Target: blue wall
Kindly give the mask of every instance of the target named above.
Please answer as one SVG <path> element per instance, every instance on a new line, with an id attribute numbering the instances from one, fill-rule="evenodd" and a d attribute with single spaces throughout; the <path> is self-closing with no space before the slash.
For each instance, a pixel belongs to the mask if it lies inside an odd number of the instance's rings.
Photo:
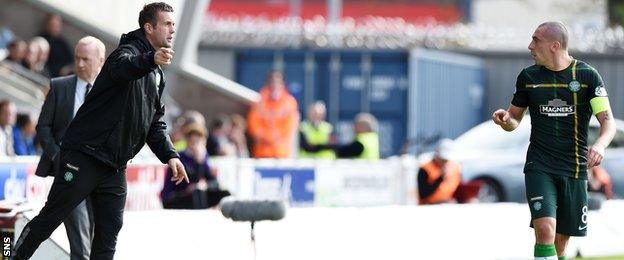
<path id="1" fill-rule="evenodd" d="M 410 55 L 410 80 L 409 117 L 411 122 L 408 128 L 408 136 L 413 139 L 424 138 L 439 135 L 444 138 L 455 138 L 472 127 L 482 122 L 485 107 L 486 83 L 486 76 L 483 61 L 476 57 L 454 53 L 421 49 L 414 49 Z"/>
<path id="2" fill-rule="evenodd" d="M 267 72 L 274 68 L 284 71 L 287 87 L 299 103 L 300 112 L 305 116 L 305 108 L 316 100 L 323 100 L 328 106 L 328 121 L 335 125 L 338 139 L 341 143 L 351 141 L 353 137 L 351 123 L 356 114 L 360 112 L 369 112 L 376 116 L 380 123 L 381 151 L 383 157 L 398 154 L 406 136 L 407 123 L 408 53 L 404 52 L 303 50 L 242 50 L 237 52 L 236 80 L 241 84 L 258 91 L 264 83 Z"/>
<path id="3" fill-rule="evenodd" d="M 411 52 L 324 50 L 277 50 L 258 49 L 237 51 L 236 64 L 236 78 L 239 83 L 258 91 L 264 83 L 267 72 L 273 69 L 283 70 L 289 91 L 296 97 L 300 111 L 305 118 L 305 108 L 316 100 L 323 100 L 328 106 L 328 121 L 334 124 L 339 143 L 347 143 L 353 139 L 352 122 L 355 115 L 360 112 L 371 112 L 380 122 L 381 153 L 383 157 L 399 154 L 406 140 L 436 136 L 454 138 L 484 120 L 483 116 L 485 107 L 486 81 L 484 63 L 481 59 L 470 56 L 447 52 L 417 49 Z"/>

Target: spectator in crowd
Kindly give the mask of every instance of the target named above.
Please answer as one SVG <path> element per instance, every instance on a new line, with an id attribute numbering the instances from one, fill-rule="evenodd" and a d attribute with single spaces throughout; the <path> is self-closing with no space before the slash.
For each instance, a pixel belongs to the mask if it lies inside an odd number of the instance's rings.
<path id="1" fill-rule="evenodd" d="M 606 170 L 602 166 L 598 165 L 588 169 L 588 191 L 601 193 L 604 194 L 607 199 L 613 199 L 614 197 L 611 178 Z"/>
<path id="2" fill-rule="evenodd" d="M 43 69 L 47 72 L 48 76 L 49 74 L 49 70 L 47 66 L 47 62 L 49 58 L 50 52 L 50 46 L 48 42 L 44 38 L 40 37 L 35 37 L 39 46 L 40 50 L 39 56 L 37 60 L 37 66 Z"/>
<path id="3" fill-rule="evenodd" d="M 186 126 L 184 135 L 187 145 L 186 149 L 180 153 L 180 158 L 188 174 L 189 183 L 183 183 L 176 185 L 169 181 L 173 175 L 171 170 L 167 170 L 166 180 L 161 194 L 161 198 L 163 203 L 163 207 L 169 209 L 201 209 L 213 207 L 219 203 L 222 198 L 231 195 L 228 191 L 220 189 L 216 178 L 216 173 L 215 169 L 209 166 L 209 156 L 206 149 L 207 131 L 204 125 L 195 123 Z"/>
<path id="4" fill-rule="evenodd" d="M 37 155 L 37 149 L 35 143 L 35 123 L 33 119 L 30 114 L 18 114 L 17 117 L 16 124 L 13 129 L 13 141 L 14 151 L 16 155 Z"/>
<path id="5" fill-rule="evenodd" d="M 177 118 L 174 124 L 173 129 L 170 135 L 170 137 L 176 151 L 183 151 L 186 147 L 186 141 L 184 137 L 184 133 L 185 133 L 188 126 L 193 124 L 197 124 L 205 126 L 205 118 L 200 112 L 192 110 L 187 110 L 181 115 Z"/>
<path id="6" fill-rule="evenodd" d="M 71 121 L 83 104 L 95 81 L 104 63 L 105 55 L 105 46 L 100 40 L 94 37 L 88 36 L 79 40 L 75 47 L 74 56 L 76 74 L 52 79 L 49 92 L 43 105 L 37 128 L 38 135 L 44 151 L 36 170 L 35 174 L 41 177 L 54 176 L 58 166 L 61 140 Z M 77 205 L 64 222 L 70 246 L 71 259 L 89 259 L 91 248 L 91 242 L 93 238 L 93 214 L 90 199 L 88 198 Z"/>
<path id="7" fill-rule="evenodd" d="M 232 126 L 228 135 L 228 138 L 233 145 L 234 143 L 235 149 L 235 153 L 237 157 L 245 158 L 249 157 L 250 138 L 246 135 L 247 131 L 246 121 L 241 115 L 237 114 L 232 114 L 231 116 Z"/>
<path id="8" fill-rule="evenodd" d="M 307 152 L 314 152 L 326 150 L 333 150 L 338 158 L 352 158 L 372 160 L 376 160 L 380 158 L 379 139 L 377 132 L 378 124 L 376 118 L 372 115 L 368 113 L 361 113 L 356 116 L 354 122 L 354 130 L 355 138 L 351 143 L 344 145 L 329 144 L 325 145 L 309 145 L 306 149 Z"/>
<path id="9" fill-rule="evenodd" d="M 14 103 L 8 99 L 0 100 L 0 156 L 15 156 L 13 141 L 13 127 L 15 123 L 16 119 L 16 107 Z"/>
<path id="10" fill-rule="evenodd" d="M 50 48 L 49 44 L 44 38 L 40 37 L 33 37 L 28 44 L 28 51 L 22 65 L 33 72 L 40 74 L 47 77 L 51 75 L 46 67 L 46 63 L 49 56 Z"/>
<path id="11" fill-rule="evenodd" d="M 333 159 L 336 157 L 334 152 L 331 150 L 323 150 L 316 152 L 308 152 L 310 149 L 310 145 L 324 145 L 333 143 L 332 136 L 333 128 L 331 124 L 325 121 L 326 109 L 325 104 L 321 101 L 317 101 L 308 108 L 308 116 L 307 120 L 302 122 L 299 127 L 299 147 L 300 145 L 299 157 L 304 158 L 318 158 Z"/>
<path id="12" fill-rule="evenodd" d="M 210 156 L 236 156 L 236 147 L 232 144 L 228 138 L 228 134 L 231 130 L 231 122 L 229 117 L 221 115 L 211 121 L 207 143 L 207 151 Z"/>
<path id="13" fill-rule="evenodd" d="M 56 77 L 70 74 L 72 69 L 72 63 L 73 57 L 70 46 L 66 40 L 61 35 L 63 24 L 61 16 L 57 14 L 51 14 L 47 16 L 45 24 L 45 31 L 40 34 L 50 45 L 50 51 L 49 58 L 47 61 L 47 68 L 49 69 L 50 77 Z"/>
<path id="14" fill-rule="evenodd" d="M 10 28 L 9 26 L 5 25 L 4 17 L 0 16 L 0 49 L 6 49 L 11 42 L 14 41 L 15 36 L 13 32 Z"/>
<path id="15" fill-rule="evenodd" d="M 293 156 L 294 140 L 297 127 L 299 120 L 299 114 L 296 100 L 287 90 L 285 86 L 283 76 L 281 72 L 275 70 L 268 73 L 267 83 L 260 91 L 261 98 L 259 102 L 253 105 L 248 114 L 248 123 L 249 133 L 253 140 L 253 156 L 257 158 L 287 158 Z"/>
<path id="16" fill-rule="evenodd" d="M 450 156 L 453 142 L 449 139 L 442 139 L 438 144 L 435 151 L 433 159 L 420 167 L 417 177 L 419 200 L 420 205 L 445 203 L 454 201 L 453 195 L 460 185 L 461 179 L 460 167 L 458 163 L 450 160 Z"/>
<path id="17" fill-rule="evenodd" d="M 23 66 L 28 69 L 32 71 L 34 71 L 35 66 L 37 66 L 37 62 L 39 58 L 39 54 L 40 50 L 38 43 L 33 38 L 28 42 L 27 47 L 27 51 L 22 63 Z"/>
<path id="18" fill-rule="evenodd" d="M 8 44 L 8 50 L 9 52 L 7 57 L 4 61 L 9 61 L 15 64 L 21 65 L 23 62 L 26 56 L 28 51 L 28 47 L 27 43 L 23 40 L 19 39 L 14 40 Z"/>

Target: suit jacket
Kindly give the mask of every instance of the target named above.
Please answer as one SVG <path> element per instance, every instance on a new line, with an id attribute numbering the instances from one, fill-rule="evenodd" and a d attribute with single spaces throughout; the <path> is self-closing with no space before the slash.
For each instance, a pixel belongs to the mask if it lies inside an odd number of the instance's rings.
<path id="1" fill-rule="evenodd" d="M 43 149 L 43 153 L 38 164 L 35 174 L 42 177 L 53 176 L 56 169 L 54 161 L 59 154 L 61 140 L 74 115 L 73 116 L 77 78 L 74 74 L 69 76 L 61 77 L 52 79 L 50 85 L 50 89 L 43 105 L 36 128 L 38 137 Z"/>

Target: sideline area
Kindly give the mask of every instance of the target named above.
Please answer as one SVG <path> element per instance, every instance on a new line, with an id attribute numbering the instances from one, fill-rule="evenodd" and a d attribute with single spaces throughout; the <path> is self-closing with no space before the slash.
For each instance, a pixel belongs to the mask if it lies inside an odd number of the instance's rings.
<path id="1" fill-rule="evenodd" d="M 528 226 L 529 213 L 525 205 L 513 203 L 477 204 L 423 206 L 398 206 L 347 208 L 305 207 L 288 209 L 286 218 L 277 222 L 256 222 L 256 251 L 258 260 L 269 259 L 372 259 L 506 259 L 511 260 L 532 259 L 533 238 L 532 231 Z M 130 211 L 125 213 L 124 226 L 119 236 L 116 259 L 254 259 L 249 223 L 240 223 L 225 219 L 218 210 L 154 210 L 150 211 Z M 624 201 L 607 201 L 599 211 L 590 211 L 588 237 L 571 239 L 567 256 L 572 257 L 579 253 L 586 257 L 624 255 Z M 69 242 L 60 227 L 53 236 L 54 242 L 67 251 Z M 27 216 L 32 217 L 36 212 L 27 212 Z"/>

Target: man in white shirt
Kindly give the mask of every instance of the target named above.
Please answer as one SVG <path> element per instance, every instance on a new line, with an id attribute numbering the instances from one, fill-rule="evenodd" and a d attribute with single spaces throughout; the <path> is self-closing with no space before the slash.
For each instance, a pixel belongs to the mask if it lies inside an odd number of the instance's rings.
<path id="1" fill-rule="evenodd" d="M 43 177 L 54 176 L 58 168 L 58 157 L 62 138 L 71 121 L 87 97 L 104 63 L 105 55 L 105 46 L 99 39 L 88 36 L 80 39 L 75 48 L 74 58 L 75 75 L 60 77 L 52 79 L 49 93 L 44 103 L 37 127 L 37 132 L 44 151 L 37 168 L 36 175 Z M 70 243 L 71 259 L 76 260 L 89 259 L 93 234 L 93 214 L 88 198 L 79 204 L 67 218 L 64 222 Z"/>
<path id="2" fill-rule="evenodd" d="M 15 104 L 11 101 L 6 99 L 0 101 L 0 157 L 16 155 L 14 154 L 13 139 L 13 135 L 12 128 L 15 123 L 16 119 L 16 108 Z"/>

